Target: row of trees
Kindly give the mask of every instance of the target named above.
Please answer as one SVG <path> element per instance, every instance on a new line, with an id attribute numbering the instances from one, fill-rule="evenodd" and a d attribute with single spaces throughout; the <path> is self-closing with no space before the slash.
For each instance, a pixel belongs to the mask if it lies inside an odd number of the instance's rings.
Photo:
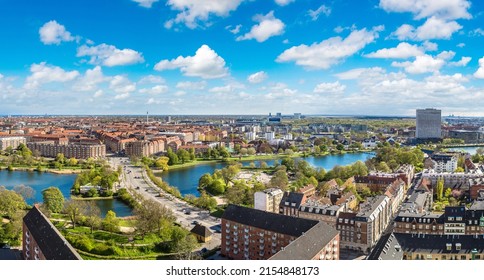
<path id="1" fill-rule="evenodd" d="M 20 245 L 22 226 L 22 217 L 24 216 L 25 210 L 27 206 L 25 202 L 23 197 L 17 192 L 12 190 L 8 190 L 4 187 L 0 185 L 0 246 L 5 243 L 11 245 L 16 246 Z"/>
<path id="2" fill-rule="evenodd" d="M 120 170 L 115 171 L 111 169 L 110 165 L 103 165 L 103 166 L 91 169 L 90 170 L 81 172 L 77 177 L 72 188 L 73 194 L 80 195 L 80 187 L 84 185 L 100 186 L 103 190 L 100 195 L 94 187 L 84 196 L 91 197 L 95 197 L 99 195 L 106 196 L 112 196 L 113 192 L 112 190 L 115 183 L 119 182 Z"/>

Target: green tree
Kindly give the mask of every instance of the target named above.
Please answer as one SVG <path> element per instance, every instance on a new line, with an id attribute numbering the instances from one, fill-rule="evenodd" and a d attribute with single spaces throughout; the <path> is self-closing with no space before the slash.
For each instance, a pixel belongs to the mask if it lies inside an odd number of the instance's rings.
<path id="1" fill-rule="evenodd" d="M 443 196 L 444 182 L 442 179 L 440 179 L 437 181 L 436 190 L 436 200 L 438 201 L 442 201 Z"/>
<path id="2" fill-rule="evenodd" d="M 286 166 L 287 170 L 291 171 L 295 169 L 295 164 L 294 159 L 289 157 L 286 157 L 281 160 L 281 165 L 282 165 Z"/>
<path id="3" fill-rule="evenodd" d="M 286 172 L 282 170 L 279 170 L 275 172 L 270 180 L 269 185 L 272 187 L 277 187 L 283 190 L 287 190 L 287 186 L 289 181 Z"/>
<path id="4" fill-rule="evenodd" d="M 179 160 L 181 160 L 183 164 L 189 161 L 190 161 L 190 154 L 187 150 L 183 149 L 178 149 L 178 150 L 176 154 Z"/>
<path id="5" fill-rule="evenodd" d="M 169 147 L 167 150 L 167 157 L 169 158 L 168 165 L 174 165 L 178 164 L 179 159 L 176 153 L 174 153 L 172 149 Z"/>
<path id="6" fill-rule="evenodd" d="M 256 152 L 255 148 L 251 147 L 247 149 L 247 150 L 248 155 L 252 155 L 251 156 L 256 154 Z"/>
<path id="7" fill-rule="evenodd" d="M 73 200 L 69 200 L 64 203 L 64 213 L 66 213 L 71 221 L 73 228 L 75 228 L 79 220 L 79 219 L 85 211 L 85 209 L 87 206 L 87 202 L 82 200 L 78 200 L 72 199 Z"/>
<path id="8" fill-rule="evenodd" d="M 72 157 L 68 160 L 67 164 L 70 166 L 77 166 L 78 162 L 78 160 L 76 158 Z"/>
<path id="9" fill-rule="evenodd" d="M 243 157 L 244 156 L 248 154 L 248 149 L 246 148 L 242 148 L 240 149 L 240 153 Z"/>
<path id="10" fill-rule="evenodd" d="M 109 210 L 106 215 L 102 222 L 102 228 L 107 231 L 112 232 L 119 232 L 120 229 L 119 224 L 119 220 L 116 216 L 116 214 L 114 211 L 110 210 Z"/>
<path id="11" fill-rule="evenodd" d="M 64 197 L 62 193 L 59 188 L 52 186 L 42 191 L 43 198 L 43 202 L 47 210 L 54 213 L 59 213 L 63 210 L 64 202 Z"/>
<path id="12" fill-rule="evenodd" d="M 163 224 L 163 220 L 167 220 L 174 221 L 172 211 L 165 207 L 161 205 L 157 202 L 152 200 L 146 200 L 142 202 L 135 208 L 134 213 L 137 217 L 135 228 L 141 234 L 143 238 L 146 234 L 157 231 L 159 233 Z"/>
<path id="13" fill-rule="evenodd" d="M 157 159 L 156 159 L 155 163 L 155 167 L 162 169 L 163 171 L 167 171 L 169 169 L 168 165 L 169 167 L 168 163 L 170 159 L 167 157 L 162 156 Z"/>
<path id="14" fill-rule="evenodd" d="M 227 184 L 234 179 L 240 171 L 240 170 L 239 166 L 235 165 L 231 165 L 224 167 L 221 171 L 222 175 L 221 173 L 223 179 L 225 183 L 225 185 L 229 185 Z"/>
<path id="15" fill-rule="evenodd" d="M 25 208 L 26 204 L 24 200 L 20 195 L 13 191 L 7 190 L 3 187 L 0 186 L 0 216 L 4 215 L 5 216 L 9 217 L 13 217 L 18 211 Z"/>
<path id="16" fill-rule="evenodd" d="M 13 188 L 13 191 L 22 196 L 24 200 L 26 200 L 34 197 L 35 193 L 35 190 L 32 188 L 28 186 L 22 185 L 18 185 Z"/>

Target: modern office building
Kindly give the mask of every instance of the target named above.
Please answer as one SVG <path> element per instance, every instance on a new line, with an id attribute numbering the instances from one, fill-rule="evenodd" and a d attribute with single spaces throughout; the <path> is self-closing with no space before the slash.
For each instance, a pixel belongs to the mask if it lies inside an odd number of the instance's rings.
<path id="1" fill-rule="evenodd" d="M 426 108 L 428 109 L 416 109 L 416 138 L 422 140 L 434 140 L 442 138 L 441 125 L 441 110 Z"/>

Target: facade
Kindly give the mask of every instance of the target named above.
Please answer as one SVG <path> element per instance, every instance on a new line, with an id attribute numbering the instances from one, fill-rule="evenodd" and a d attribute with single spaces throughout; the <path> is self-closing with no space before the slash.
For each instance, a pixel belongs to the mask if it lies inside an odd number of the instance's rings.
<path id="1" fill-rule="evenodd" d="M 416 109 L 416 139 L 442 139 L 441 124 L 441 110 L 434 109 L 425 109 Z"/>
<path id="2" fill-rule="evenodd" d="M 330 226 L 322 222 L 294 217 L 281 215 L 274 213 L 233 205 L 229 205 L 223 214 L 221 224 L 222 228 L 221 255 L 231 259 L 241 260 L 245 259 L 256 260 L 262 260 L 269 259 L 282 250 L 285 250 L 293 242 L 300 238 L 290 249 L 296 257 L 296 252 L 303 253 L 299 251 L 308 244 L 316 244 L 321 247 L 311 248 L 310 259 L 324 257 L 324 259 L 339 259 L 339 236 L 337 232 L 332 230 Z M 331 250 L 323 254 L 321 252 L 326 251 L 327 245 L 332 245 Z M 314 236 L 318 236 L 324 239 L 323 241 L 319 240 L 315 240 Z M 290 258 L 283 255 L 278 258 Z M 309 239 L 301 238 L 308 235 Z M 332 250 L 334 246 L 338 250 Z M 304 257 L 308 257 L 307 253 Z"/>
<path id="3" fill-rule="evenodd" d="M 457 169 L 458 155 L 456 154 L 435 153 L 425 160 L 425 166 L 431 167 L 434 170 L 439 173 L 446 172 L 453 172 Z"/>
<path id="4" fill-rule="evenodd" d="M 125 149 L 126 155 L 131 156 L 133 156 L 142 157 L 160 153 L 165 151 L 165 141 L 162 139 L 154 139 L 152 140 L 140 140 L 132 142 L 126 144 Z"/>
<path id="5" fill-rule="evenodd" d="M 279 214 L 283 214 L 284 215 L 298 217 L 299 215 L 299 209 L 301 205 L 305 203 L 307 199 L 306 197 L 303 193 L 285 192 L 283 196 L 279 205 Z"/>
<path id="6" fill-rule="evenodd" d="M 197 241 L 205 243 L 205 242 L 209 242 L 212 238 L 213 233 L 205 226 L 204 226 L 200 224 L 196 224 L 191 230 L 190 232 L 194 235 L 197 240 Z"/>
<path id="7" fill-rule="evenodd" d="M 271 212 L 278 213 L 279 211 L 279 205 L 284 194 L 282 190 L 276 188 L 272 188 L 270 189 L 266 189 L 266 190 L 254 193 L 254 209 Z"/>
<path id="8" fill-rule="evenodd" d="M 78 260 L 82 259 L 78 253 L 74 249 L 49 220 L 39 209 L 36 204 L 25 216 L 23 219 L 23 242 L 22 246 L 23 258 L 27 260 Z"/>
<path id="9" fill-rule="evenodd" d="M 60 153 L 64 154 L 65 158 L 87 159 L 88 158 L 104 158 L 106 155 L 106 147 L 104 144 L 92 145 L 83 145 L 75 144 L 61 145 L 52 143 L 40 142 L 29 142 L 27 145 L 28 148 L 33 151 L 35 150 L 39 151 L 42 156 L 49 157 L 56 157 Z"/>
<path id="10" fill-rule="evenodd" d="M 24 137 L 0 137 L 0 151 L 4 151 L 7 147 L 12 147 L 13 149 L 17 149 L 20 144 L 26 144 L 26 138 Z"/>

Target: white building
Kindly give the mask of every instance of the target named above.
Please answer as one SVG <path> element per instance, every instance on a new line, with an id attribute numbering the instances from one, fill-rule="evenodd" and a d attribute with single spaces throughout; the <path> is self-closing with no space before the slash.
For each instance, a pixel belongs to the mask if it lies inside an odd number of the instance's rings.
<path id="1" fill-rule="evenodd" d="M 275 132 L 266 132 L 265 134 L 265 138 L 269 141 L 273 140 L 274 138 L 275 140 Z"/>
<path id="2" fill-rule="evenodd" d="M 251 131 L 252 132 L 247 132 L 245 133 L 245 137 L 248 141 L 252 141 L 256 139 L 256 135 L 257 135 L 256 133 Z"/>
<path id="3" fill-rule="evenodd" d="M 24 137 L 0 137 L 0 151 L 2 151 L 6 149 L 8 147 L 12 147 L 13 149 L 17 149 L 20 144 L 26 144 L 26 138 Z"/>
<path id="4" fill-rule="evenodd" d="M 257 192 L 254 195 L 254 208 L 260 210 L 277 213 L 279 212 L 279 205 L 283 196 L 283 192 L 281 189 L 275 188 L 270 188 L 272 189 L 267 189 L 263 191 Z"/>
<path id="5" fill-rule="evenodd" d="M 421 139 L 438 139 L 442 138 L 441 127 L 441 110 L 433 109 L 416 109 L 416 138 Z"/>

